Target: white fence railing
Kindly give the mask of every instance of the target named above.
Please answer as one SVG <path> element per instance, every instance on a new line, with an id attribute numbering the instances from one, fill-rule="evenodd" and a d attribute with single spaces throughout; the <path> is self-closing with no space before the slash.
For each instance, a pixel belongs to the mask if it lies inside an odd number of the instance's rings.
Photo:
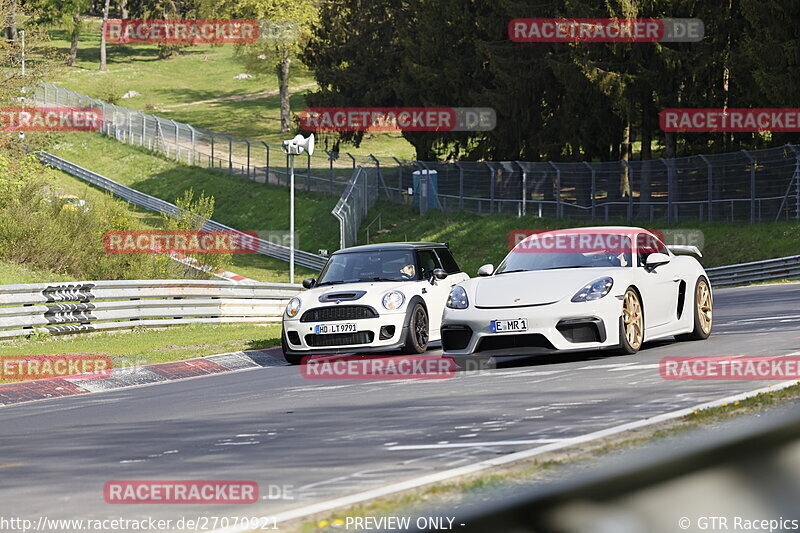
<path id="1" fill-rule="evenodd" d="M 184 280 L 126 280 L 122 281 L 89 281 L 8 285 L 0 286 L 0 339 L 30 335 L 38 331 L 53 334 L 66 334 L 143 327 L 159 327 L 182 324 L 205 323 L 262 323 L 279 322 L 287 302 L 302 290 L 301 285 L 281 283 L 232 284 L 228 281 Z"/>

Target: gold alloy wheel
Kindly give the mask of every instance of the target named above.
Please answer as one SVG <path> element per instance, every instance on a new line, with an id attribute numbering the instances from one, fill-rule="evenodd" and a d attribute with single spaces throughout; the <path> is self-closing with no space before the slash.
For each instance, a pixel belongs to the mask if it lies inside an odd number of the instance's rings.
<path id="1" fill-rule="evenodd" d="M 713 317 L 713 304 L 710 290 L 706 280 L 700 280 L 697 285 L 696 294 L 697 315 L 699 320 L 699 324 L 702 330 L 703 334 L 707 335 L 711 332 Z"/>
<path id="2" fill-rule="evenodd" d="M 624 332 L 629 346 L 634 350 L 638 350 L 642 344 L 643 338 L 643 316 L 640 302 L 636 293 L 632 290 L 628 290 L 625 294 L 623 302 L 623 314 Z"/>

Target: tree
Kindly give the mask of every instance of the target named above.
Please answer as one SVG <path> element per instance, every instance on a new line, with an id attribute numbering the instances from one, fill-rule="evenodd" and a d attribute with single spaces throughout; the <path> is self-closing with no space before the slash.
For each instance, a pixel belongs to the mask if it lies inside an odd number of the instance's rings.
<path id="1" fill-rule="evenodd" d="M 70 35 L 70 50 L 67 59 L 67 66 L 76 66 L 79 39 L 82 29 L 82 17 L 89 7 L 91 0 L 31 0 L 28 4 L 35 13 L 38 22 L 53 24 L 61 24 Z"/>
<path id="2" fill-rule="evenodd" d="M 106 61 L 107 46 L 106 39 L 106 30 L 108 22 L 109 12 L 109 8 L 110 0 L 104 0 L 103 15 L 101 34 L 100 61 L 99 70 L 106 70 L 107 66 Z"/>
<path id="3" fill-rule="evenodd" d="M 314 0 L 221 0 L 200 0 L 200 10 L 205 15 L 258 20 L 260 25 L 260 36 L 257 42 L 237 45 L 237 55 L 242 61 L 247 71 L 256 74 L 264 74 L 275 73 L 279 87 L 281 133 L 289 132 L 291 124 L 289 90 L 291 63 L 304 46 L 309 37 L 312 25 L 318 20 L 318 10 Z"/>

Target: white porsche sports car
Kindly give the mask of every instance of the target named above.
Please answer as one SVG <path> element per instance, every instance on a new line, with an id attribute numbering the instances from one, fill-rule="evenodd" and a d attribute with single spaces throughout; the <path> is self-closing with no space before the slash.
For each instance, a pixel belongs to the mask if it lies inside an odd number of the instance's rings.
<path id="1" fill-rule="evenodd" d="M 292 364 L 299 364 L 303 357 L 317 354 L 368 353 L 400 349 L 407 353 L 423 353 L 430 342 L 439 342 L 441 319 L 445 303 L 452 287 L 470 277 L 458 268 L 446 243 L 390 243 L 352 247 L 334 252 L 317 279 L 309 278 L 302 282 L 306 290 L 289 302 L 283 317 L 282 347 L 286 360 Z"/>
<path id="2" fill-rule="evenodd" d="M 442 342 L 445 355 L 524 355 L 562 351 L 614 348 L 632 355 L 647 341 L 675 336 L 682 340 L 705 339 L 711 334 L 713 298 L 707 275 L 695 256 L 700 256 L 699 249 L 689 246 L 667 246 L 654 234 L 644 229 L 627 227 L 597 227 L 550 231 L 529 236 L 512 249 L 497 269 L 488 264 L 480 268 L 478 277 L 459 284 L 451 290 L 442 320 Z"/>

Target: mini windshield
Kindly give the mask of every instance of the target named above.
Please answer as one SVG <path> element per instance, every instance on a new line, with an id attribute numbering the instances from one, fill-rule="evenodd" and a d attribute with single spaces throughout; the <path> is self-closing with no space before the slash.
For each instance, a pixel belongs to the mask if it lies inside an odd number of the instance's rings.
<path id="1" fill-rule="evenodd" d="M 343 253 L 333 255 L 320 274 L 318 285 L 358 282 L 377 281 L 405 281 L 419 279 L 413 250 L 392 250 L 390 251 L 371 251 Z"/>
<path id="2" fill-rule="evenodd" d="M 597 267 L 632 267 L 632 247 L 630 237 L 616 234 L 569 234 L 565 235 L 549 235 L 523 241 L 514 248 L 506 257 L 498 268 L 495 274 L 523 271 L 532 271 L 556 269 Z"/>

